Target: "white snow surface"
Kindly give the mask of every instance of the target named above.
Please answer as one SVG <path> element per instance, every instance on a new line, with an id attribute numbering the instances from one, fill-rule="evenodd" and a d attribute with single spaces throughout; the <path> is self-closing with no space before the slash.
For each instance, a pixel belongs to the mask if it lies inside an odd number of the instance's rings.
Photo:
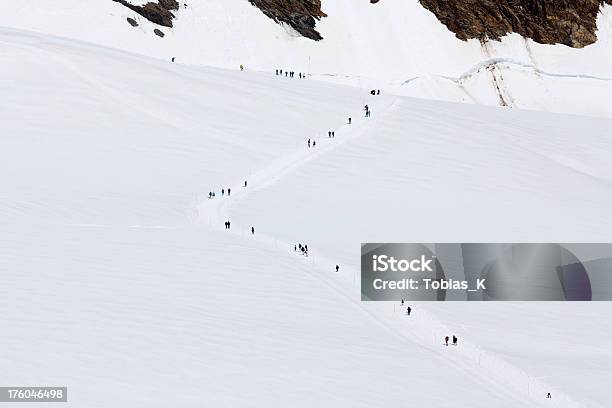
<path id="1" fill-rule="evenodd" d="M 574 49 L 561 45 L 540 45 L 515 34 L 483 44 L 476 40 L 462 42 L 416 0 L 386 0 L 374 5 L 365 0 L 323 0 L 323 9 L 328 15 L 316 24 L 325 40 L 317 42 L 301 37 L 289 27 L 277 24 L 246 0 L 197 0 L 182 2 L 172 28 L 159 27 L 120 4 L 109 0 L 66 0 L 59 4 L 45 0 L 27 0 L 16 2 L 0 0 L 0 5 L 9 12 L 0 14 L 0 26 L 36 31 L 82 40 L 169 60 L 174 56 L 179 64 L 205 65 L 237 69 L 241 63 L 249 70 L 272 72 L 277 68 L 302 72 L 337 82 L 344 81 L 361 87 L 393 89 L 398 94 L 451 101 L 597 116 L 612 117 L 612 107 L 608 97 L 612 92 L 612 7 L 604 5 L 598 18 L 598 42 L 583 49 Z M 136 29 L 126 22 L 128 16 L 140 23 Z M 163 39 L 152 33 L 156 27 L 166 34 Z"/>
<path id="2" fill-rule="evenodd" d="M 0 326 L 0 385 L 68 385 L 70 407 L 228 406 L 245 407 L 295 406 L 562 407 L 607 407 L 610 403 L 606 380 L 612 377 L 612 353 L 603 344 L 610 334 L 608 302 L 563 307 L 561 316 L 552 304 L 417 304 L 410 320 L 393 303 L 360 303 L 357 283 L 360 241 L 609 241 L 612 219 L 610 119 L 495 108 L 417 99 L 387 91 L 374 98 L 360 88 L 320 81 L 278 78 L 273 74 L 177 64 L 64 38 L 12 29 L 0 29 Z M 307 242 L 312 256 L 305 258 L 292 252 L 294 242 Z M 460 347 L 443 347 L 442 337 L 454 333 L 460 336 Z M 371 105 L 373 118 L 362 118 L 363 104 Z M 222 197 L 219 190 L 230 187 L 233 194 Z M 309 138 L 318 142 L 315 148 L 305 146 Z M 231 219 L 230 232 L 221 225 Z"/>

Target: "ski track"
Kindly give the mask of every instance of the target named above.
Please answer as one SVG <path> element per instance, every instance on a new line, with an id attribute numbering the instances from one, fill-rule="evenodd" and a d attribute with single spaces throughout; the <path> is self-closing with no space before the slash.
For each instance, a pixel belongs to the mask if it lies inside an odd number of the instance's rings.
<path id="1" fill-rule="evenodd" d="M 516 401 L 517 405 L 528 399 L 532 406 L 577 407 L 584 406 L 559 390 L 535 377 L 530 376 L 524 371 L 494 354 L 487 352 L 465 340 L 466 333 L 457 333 L 460 346 L 444 346 L 442 339 L 454 332 L 431 314 L 420 308 L 407 317 L 395 302 L 369 302 L 367 307 L 359 299 L 359 271 L 344 267 L 340 273 L 330 273 L 336 262 L 310 246 L 307 257 L 295 252 L 298 261 L 310 263 L 312 267 L 307 269 L 310 276 L 346 299 L 353 309 L 357 309 L 390 334 L 401 338 L 420 348 L 441 364 L 448 364 L 462 371 L 487 389 L 495 389 L 496 394 L 508 401 Z M 329 138 L 326 130 L 317 141 L 317 146 L 312 148 L 302 147 L 273 161 L 266 167 L 232 183 L 232 194 L 201 200 L 197 209 L 200 223 L 219 230 L 224 222 L 230 220 L 230 209 L 248 198 L 251 192 L 265 189 L 310 162 L 364 135 L 380 117 L 384 117 L 401 103 L 401 98 L 393 97 L 392 101 L 379 105 L 367 102 L 375 114 L 367 120 L 361 112 L 352 122 L 334 130 L 340 135 L 334 138 Z M 247 238 L 255 240 L 277 250 L 293 251 L 294 243 L 280 241 L 276 238 L 257 231 L 252 235 L 250 225 L 232 225 L 228 232 Z M 542 399 L 550 391 L 554 397 L 554 401 Z M 248 187 L 243 187 L 246 179 Z"/>

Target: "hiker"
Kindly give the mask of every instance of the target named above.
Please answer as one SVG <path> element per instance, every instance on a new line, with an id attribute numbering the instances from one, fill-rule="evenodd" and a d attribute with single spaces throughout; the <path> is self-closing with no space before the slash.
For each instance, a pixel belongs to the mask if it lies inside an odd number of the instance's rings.
<path id="1" fill-rule="evenodd" d="M 449 338 L 449 336 L 446 336 L 445 339 L 445 345 L 448 346 Z"/>
<path id="2" fill-rule="evenodd" d="M 252 235 L 254 235 L 255 229 L 254 231 L 254 227 L 252 227 L 251 230 Z"/>
<path id="3" fill-rule="evenodd" d="M 457 346 L 458 339 L 454 334 L 453 336 L 453 345 L 456 346 Z"/>
<path id="4" fill-rule="evenodd" d="M 407 308 L 407 315 L 410 316 L 411 312 L 411 308 L 409 305 Z"/>
<path id="5" fill-rule="evenodd" d="M 339 272 L 339 265 L 336 265 L 336 272 Z"/>

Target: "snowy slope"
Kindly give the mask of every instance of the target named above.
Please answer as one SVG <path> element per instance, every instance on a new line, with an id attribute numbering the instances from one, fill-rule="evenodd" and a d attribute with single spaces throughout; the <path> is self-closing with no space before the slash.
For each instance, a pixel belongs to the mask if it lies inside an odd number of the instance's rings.
<path id="1" fill-rule="evenodd" d="M 88 1 L 66 0 L 59 8 L 55 3 L 39 0 L 29 0 L 16 3 L 3 0 L 11 11 L 0 16 L 0 26 L 13 27 L 65 36 L 123 49 L 168 60 L 175 56 L 178 63 L 211 65 L 235 69 L 242 63 L 249 69 L 270 72 L 277 68 L 290 69 L 365 87 L 395 87 L 397 92 L 405 95 L 490 105 L 505 105 L 521 108 L 612 117 L 612 113 L 605 97 L 612 91 L 612 7 L 604 6 L 598 20 L 598 42 L 581 50 L 560 46 L 539 45 L 516 35 L 507 36 L 501 41 L 482 45 L 477 41 L 462 42 L 415 0 L 388 0 L 372 6 L 368 1 L 341 0 L 323 1 L 323 9 L 329 15 L 317 24 L 325 40 L 316 42 L 299 37 L 288 28 L 276 24 L 245 0 L 202 0 L 190 2 L 178 11 L 174 29 L 161 28 L 167 35 L 162 39 L 153 34 L 154 25 L 123 6 L 109 0 Z M 134 29 L 125 20 L 131 16 L 141 24 Z M 481 68 L 492 65 L 498 68 L 497 73 Z M 577 98 L 576 89 L 584 96 Z"/>
<path id="2" fill-rule="evenodd" d="M 71 406 L 304 406 L 394 406 L 407 403 L 437 407 L 586 406 L 606 406 L 605 385 L 586 381 L 567 386 L 585 366 L 582 361 L 558 359 L 572 348 L 567 336 L 558 336 L 554 352 L 540 364 L 505 358 L 493 347 L 483 358 L 479 347 L 490 339 L 489 330 L 477 326 L 479 311 L 473 308 L 469 331 L 459 331 L 462 347 L 446 349 L 439 342 L 454 323 L 432 306 L 418 306 L 415 319 L 408 321 L 390 304 L 361 304 L 354 280 L 360 240 L 494 239 L 609 240 L 610 209 L 609 120 L 603 119 L 502 110 L 413 99 L 386 93 L 373 99 L 359 89 L 309 80 L 277 78 L 270 74 L 185 66 L 44 35 L 4 29 L 0 30 L 0 186 L 0 262 L 1 384 L 67 384 Z M 583 312 L 574 315 L 595 326 L 610 306 L 595 303 L 592 316 Z M 523 314 L 540 314 L 537 305 L 508 317 L 509 325 L 522 329 Z M 308 242 L 313 256 L 307 259 L 292 253 L 292 242 Z M 583 333 L 587 340 L 609 336 L 606 326 Z M 371 104 L 374 117 L 367 122 L 359 116 L 363 103 Z M 598 348 L 597 355 L 584 354 L 591 361 L 609 361 L 609 353 Z M 546 349 L 547 337 L 531 337 L 536 351 Z M 549 315 L 546 324 L 550 332 L 564 322 Z M 536 378 L 551 372 L 550 360 L 558 362 L 553 380 Z M 220 188 L 232 187 L 232 198 L 219 198 Z M 225 232 L 220 224 L 231 218 L 233 230 Z M 308 150 L 306 139 L 317 139 L 318 147 Z M 543 400 L 543 392 L 553 390 L 554 401 Z M 329 273 L 337 262 L 343 266 L 339 275 Z M 609 366 L 600 368 L 602 379 L 610 376 Z M 336 129 L 335 140 L 325 138 L 328 129 Z M 218 194 L 215 200 L 205 198 L 212 189 Z M 350 127 L 344 124 L 350 114 L 355 120 Z"/>

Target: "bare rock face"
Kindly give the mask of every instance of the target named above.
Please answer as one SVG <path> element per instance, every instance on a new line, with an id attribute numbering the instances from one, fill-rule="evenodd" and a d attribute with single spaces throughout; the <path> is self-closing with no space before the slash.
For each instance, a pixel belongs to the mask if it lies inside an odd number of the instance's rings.
<path id="1" fill-rule="evenodd" d="M 544 44 L 564 44 L 571 47 L 580 48 L 596 42 L 596 20 L 599 11 L 604 2 L 612 5 L 612 0 L 420 0 L 421 4 L 436 15 L 438 19 L 462 40 L 477 38 L 482 40 L 489 39 L 498 39 L 507 34 L 514 32 Z"/>
<path id="2" fill-rule="evenodd" d="M 249 0 L 251 4 L 259 8 L 264 14 L 278 23 L 284 23 L 290 26 L 303 36 L 317 41 L 323 38 L 315 28 L 317 20 L 327 15 L 321 9 L 321 0 Z"/>
<path id="3" fill-rule="evenodd" d="M 153 2 L 149 2 L 142 6 L 137 6 L 132 4 L 125 0 L 112 0 L 127 7 L 154 23 L 162 26 L 171 27 L 173 26 L 172 20 L 176 17 L 170 10 L 178 10 L 179 6 L 178 2 L 175 0 L 159 0 L 157 3 Z"/>

